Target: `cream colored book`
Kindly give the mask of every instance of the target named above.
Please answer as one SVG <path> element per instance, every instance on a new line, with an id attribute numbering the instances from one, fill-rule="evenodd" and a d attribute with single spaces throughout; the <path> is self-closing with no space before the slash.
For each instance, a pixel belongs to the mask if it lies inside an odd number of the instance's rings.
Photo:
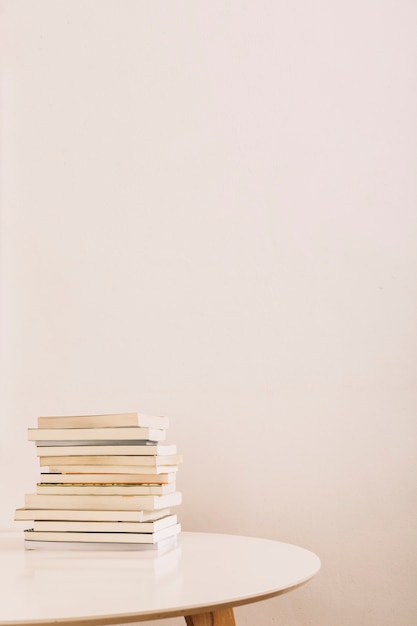
<path id="1" fill-rule="evenodd" d="M 42 495 L 55 495 L 72 496 L 79 495 L 83 497 L 88 496 L 120 495 L 124 497 L 129 496 L 150 495 L 154 496 L 174 493 L 176 489 L 176 482 L 168 484 L 152 484 L 148 485 L 144 484 L 138 485 L 102 484 L 58 484 L 37 484 L 37 494 Z"/>
<path id="2" fill-rule="evenodd" d="M 119 510 L 153 510 L 170 507 L 181 504 L 181 492 L 175 492 L 171 494 L 161 495 L 132 495 L 128 496 L 118 495 L 85 495 L 25 494 L 25 508 L 40 509 L 44 508 L 51 509 Z"/>
<path id="3" fill-rule="evenodd" d="M 154 456 L 116 455 L 102 455 L 56 456 L 40 457 L 40 466 L 75 465 L 113 465 L 145 466 L 152 467 L 176 465 L 182 462 L 182 456 L 175 453 L 175 455 Z"/>
<path id="4" fill-rule="evenodd" d="M 162 473 L 142 473 L 140 474 L 134 473 L 49 473 L 45 472 L 40 474 L 40 483 L 43 484 L 90 484 L 111 484 L 115 483 L 124 484 L 149 484 L 153 483 L 158 484 L 166 484 L 175 482 L 177 474 L 176 472 Z"/>
<path id="5" fill-rule="evenodd" d="M 154 416 L 139 412 L 88 415 L 38 417 L 38 428 L 44 428 L 48 429 L 53 428 L 100 428 L 137 426 L 142 427 L 148 427 L 160 429 L 167 429 L 169 426 L 169 421 L 167 417 L 163 416 Z"/>
<path id="6" fill-rule="evenodd" d="M 101 473 L 105 472 L 114 473 L 131 473 L 136 474 L 139 472 L 142 474 L 160 474 L 178 472 L 178 466 L 174 465 L 160 466 L 152 467 L 154 466 L 124 465 L 51 465 L 48 470 L 53 473 Z M 44 467 L 49 466 L 46 463 Z"/>
<path id="7" fill-rule="evenodd" d="M 155 521 L 141 522 L 130 522 L 120 521 L 116 522 L 96 521 L 78 521 L 48 520 L 44 521 L 40 520 L 34 521 L 33 526 L 33 530 L 47 532 L 112 532 L 135 533 L 154 533 L 177 524 L 177 515 L 168 515 Z"/>
<path id="8" fill-rule="evenodd" d="M 148 444 L 142 445 L 128 445 L 124 444 L 108 445 L 105 442 L 99 445 L 62 445 L 58 446 L 52 445 L 36 445 L 36 453 L 38 457 L 55 456 L 86 456 L 90 455 L 97 456 L 115 455 L 122 456 L 132 455 L 139 456 L 171 456 L 177 454 L 177 448 L 175 444 L 160 444 L 152 445 Z"/>
<path id="9" fill-rule="evenodd" d="M 111 510 L 65 509 L 51 509 L 45 508 L 41 509 L 31 508 L 18 508 L 15 512 L 14 521 L 31 521 L 42 520 L 51 521 L 55 520 L 66 521 L 114 522 L 141 522 L 157 520 L 171 514 L 170 508 L 164 508 L 157 510 Z"/>
<path id="10" fill-rule="evenodd" d="M 78 441 L 90 442 L 97 441 L 129 441 L 133 440 L 138 442 L 151 441 L 160 441 L 166 439 L 166 430 L 153 428 L 133 426 L 134 427 L 82 428 L 28 428 L 28 440 L 45 442 L 50 441 L 55 441 L 57 446 L 61 442 L 70 441 L 74 443 Z"/>

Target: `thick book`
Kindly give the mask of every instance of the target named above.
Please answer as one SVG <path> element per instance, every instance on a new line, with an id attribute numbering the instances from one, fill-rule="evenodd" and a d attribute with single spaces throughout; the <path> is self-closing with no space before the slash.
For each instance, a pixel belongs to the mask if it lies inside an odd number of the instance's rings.
<path id="1" fill-rule="evenodd" d="M 179 467 L 175 465 L 150 466 L 128 465 L 50 465 L 46 464 L 41 468 L 49 467 L 49 471 L 53 473 L 101 473 L 105 472 L 117 474 L 120 473 L 163 474 L 177 472 Z"/>
<path id="2" fill-rule="evenodd" d="M 147 522 L 157 520 L 171 514 L 170 508 L 164 508 L 157 510 L 151 510 L 147 511 L 141 510 L 134 510 L 130 511 L 124 510 L 98 510 L 54 509 L 18 508 L 15 512 L 14 521 L 34 521 L 38 520 L 55 521 L 55 520 L 68 521 L 105 522 L 115 522 L 119 523 L 126 522 Z"/>
<path id="3" fill-rule="evenodd" d="M 79 456 L 69 455 L 39 457 L 41 466 L 72 465 L 112 465 L 147 466 L 152 467 L 176 465 L 182 462 L 182 456 L 177 454 L 172 455 L 154 456 L 118 455 L 77 455 Z"/>
<path id="4" fill-rule="evenodd" d="M 155 456 L 171 456 L 177 454 L 177 448 L 175 444 L 158 444 L 154 445 L 148 444 L 134 444 L 122 442 L 118 442 L 109 446 L 104 440 L 99 443 L 90 446 L 91 442 L 73 445 L 71 441 L 58 446 L 50 445 L 50 442 L 42 442 L 47 445 L 40 445 L 38 441 L 36 445 L 36 453 L 38 457 L 53 456 L 63 456 L 110 455 L 116 455 Z"/>
<path id="5" fill-rule="evenodd" d="M 25 494 L 25 508 L 40 509 L 44 508 L 51 509 L 61 509 L 112 510 L 155 510 L 181 504 L 181 492 L 174 492 L 174 493 L 163 495 L 132 495 L 128 496 L 118 495 L 65 495 Z"/>
<path id="6" fill-rule="evenodd" d="M 45 472 L 40 474 L 40 484 L 112 484 L 116 483 L 123 484 L 166 484 L 175 482 L 177 473 L 173 472 L 156 474 L 158 473 L 102 473 L 49 473 Z"/>
<path id="7" fill-rule="evenodd" d="M 142 427 L 148 427 L 160 429 L 167 429 L 169 425 L 169 421 L 167 417 L 163 416 L 155 416 L 137 412 L 129 413 L 90 415 L 64 416 L 38 417 L 38 428 L 100 428 L 137 426 Z"/>
<path id="8" fill-rule="evenodd" d="M 143 522 L 134 522 L 118 521 L 114 522 L 98 521 L 81 521 L 51 520 L 36 520 L 33 524 L 33 530 L 37 531 L 58 532 L 103 532 L 144 533 L 154 533 L 177 524 L 177 515 L 168 515 L 155 521 Z"/>
<path id="9" fill-rule="evenodd" d="M 168 484 L 135 485 L 105 484 L 58 484 L 44 484 L 38 483 L 37 488 L 37 494 L 42 495 L 57 495 L 70 496 L 74 495 L 87 496 L 95 496 L 116 495 L 127 496 L 150 495 L 164 495 L 176 492 L 176 482 Z"/>
<path id="10" fill-rule="evenodd" d="M 141 551 L 141 558 L 145 556 L 156 554 L 158 558 L 162 555 L 176 549 L 177 543 L 177 535 L 159 541 L 153 544 L 135 543 L 96 542 L 64 541 L 52 541 L 24 540 L 24 546 L 25 550 L 58 551 L 118 551 Z"/>
<path id="11" fill-rule="evenodd" d="M 57 442 L 64 441 L 83 441 L 88 442 L 93 440 L 102 441 L 122 440 L 126 441 L 133 440 L 141 442 L 146 441 L 160 441 L 166 439 L 166 430 L 153 428 L 132 426 L 134 427 L 129 427 L 87 428 L 28 428 L 28 441 L 53 441 Z"/>
<path id="12" fill-rule="evenodd" d="M 74 532 L 70 531 L 64 532 L 24 530 L 24 536 L 25 541 L 36 541 L 81 542 L 114 543 L 129 543 L 154 544 L 178 534 L 181 528 L 180 524 L 175 524 L 162 530 L 151 533 L 138 533 L 116 532 L 109 533 L 105 532 Z"/>

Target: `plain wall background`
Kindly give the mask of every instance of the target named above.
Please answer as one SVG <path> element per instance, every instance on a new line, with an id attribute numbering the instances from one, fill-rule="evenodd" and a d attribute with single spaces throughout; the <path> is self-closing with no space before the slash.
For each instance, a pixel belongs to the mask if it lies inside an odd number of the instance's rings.
<path id="1" fill-rule="evenodd" d="M 186 458 L 178 477 L 185 502 L 179 512 L 184 529 L 247 534 L 298 543 L 321 555 L 322 573 L 308 585 L 284 597 L 236 610 L 239 624 L 410 626 L 416 621 L 416 546 L 417 168 L 417 4 L 409 0 L 211 2 L 27 1 L 1 1 L 1 315 L 0 528 L 16 529 L 12 514 L 39 477 L 34 448 L 26 440 L 26 429 L 41 415 L 143 410 L 171 417 L 170 437 Z"/>

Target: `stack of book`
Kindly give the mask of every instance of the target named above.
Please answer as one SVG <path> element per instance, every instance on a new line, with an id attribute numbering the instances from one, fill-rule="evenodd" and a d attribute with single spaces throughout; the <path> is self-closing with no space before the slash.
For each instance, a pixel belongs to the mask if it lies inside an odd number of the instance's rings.
<path id="1" fill-rule="evenodd" d="M 176 474 L 182 459 L 174 445 L 164 444 L 169 421 L 166 417 L 152 416 L 139 413 L 124 414 L 48 417 L 38 417 L 38 428 L 28 428 L 28 440 L 35 442 L 41 468 L 40 480 L 35 494 L 25 494 L 25 507 L 15 510 L 15 521 L 33 521 L 33 528 L 24 531 L 24 542 L 27 549 L 51 548 L 60 549 L 166 549 L 174 545 L 181 528 L 176 515 L 171 513 L 171 507 L 181 504 L 181 493 L 176 490 Z"/>

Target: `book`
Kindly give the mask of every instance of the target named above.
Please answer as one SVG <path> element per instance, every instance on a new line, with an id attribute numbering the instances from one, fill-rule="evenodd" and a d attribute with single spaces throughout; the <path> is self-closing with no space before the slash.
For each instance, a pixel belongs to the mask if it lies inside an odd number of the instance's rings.
<path id="1" fill-rule="evenodd" d="M 142 552 L 141 556 L 152 556 L 157 553 L 158 558 L 162 555 L 175 549 L 178 544 L 176 535 L 152 544 L 140 543 L 88 542 L 72 541 L 74 542 L 64 541 L 52 541 L 24 540 L 24 546 L 25 550 L 43 550 L 64 551 L 68 550 L 75 551 L 89 551 L 93 550 L 102 551 L 138 551 Z"/>
<path id="2" fill-rule="evenodd" d="M 160 441 L 165 439 L 166 435 L 166 430 L 153 428 L 133 426 L 132 427 L 85 428 L 28 428 L 28 441 L 54 441 L 58 446 L 60 441 L 71 441 L 75 442 L 80 441 L 91 442 L 92 440 L 101 441 L 117 441 L 124 440 L 128 441 L 133 440 L 143 443 L 145 441 Z"/>
<path id="3" fill-rule="evenodd" d="M 172 455 L 154 456 L 118 455 L 68 455 L 39 457 L 41 466 L 55 465 L 97 465 L 130 465 L 154 467 L 161 466 L 177 465 L 182 462 L 182 456 L 177 454 Z"/>
<path id="4" fill-rule="evenodd" d="M 154 533 L 170 526 L 177 524 L 177 515 L 167 515 L 157 520 L 146 522 L 137 522 L 117 521 L 113 522 L 99 521 L 81 521 L 53 520 L 35 520 L 33 524 L 33 530 L 38 531 L 69 532 L 116 532 L 139 533 Z"/>
<path id="5" fill-rule="evenodd" d="M 167 429 L 169 425 L 169 421 L 167 417 L 161 416 L 155 416 L 137 412 L 108 414 L 94 415 L 60 416 L 42 417 L 38 417 L 38 428 L 93 428 L 126 427 L 134 426 L 155 428 L 160 429 Z"/>
<path id="6" fill-rule="evenodd" d="M 176 478 L 176 472 L 162 473 L 159 474 L 155 473 L 150 474 L 142 473 L 93 473 L 45 473 L 40 474 L 40 484 L 61 484 L 65 483 L 78 484 L 111 484 L 115 483 L 128 484 L 166 484 L 175 482 Z"/>
<path id="7" fill-rule="evenodd" d="M 60 446 L 51 445 L 51 442 L 42 442 L 43 446 L 38 444 L 42 443 L 38 441 L 36 444 L 36 453 L 38 457 L 53 456 L 61 456 L 68 455 L 72 456 L 87 455 L 112 455 L 163 456 L 171 456 L 177 454 L 177 449 L 175 444 L 168 445 L 164 444 L 158 444 L 154 445 L 148 444 L 135 444 L 123 442 L 112 443 L 112 445 L 108 445 L 108 442 L 101 441 L 92 445 L 92 442 L 77 442 L 77 445 L 72 445 L 73 442 L 63 442 Z"/>
<path id="8" fill-rule="evenodd" d="M 175 465 L 150 466 L 128 465 L 59 465 L 49 465 L 49 471 L 53 473 L 103 473 L 103 471 L 111 473 L 132 473 L 136 474 L 139 472 L 142 474 L 160 474 L 177 472 L 179 468 Z M 44 467 L 48 467 L 47 463 Z"/>
<path id="9" fill-rule="evenodd" d="M 93 440 L 95 439 L 89 439 L 85 440 L 36 440 L 34 442 L 37 447 L 58 447 L 62 449 L 64 454 L 67 454 L 63 448 L 73 446 L 78 448 L 84 446 L 92 446 L 95 448 L 99 446 L 109 445 L 110 446 L 122 446 L 126 445 L 137 446 L 155 445 L 159 442 L 142 439 L 109 439 L 105 440 L 101 439 Z"/>
<path id="10" fill-rule="evenodd" d="M 164 508 L 157 510 L 117 510 L 61 509 L 54 509 L 18 508 L 15 512 L 14 521 L 28 521 L 45 520 L 49 521 L 60 520 L 64 521 L 119 522 L 144 522 L 153 521 L 161 518 L 170 515 L 170 508 Z"/>
<path id="11" fill-rule="evenodd" d="M 128 496 L 118 495 L 85 495 L 25 494 L 25 508 L 40 509 L 44 508 L 51 509 L 121 510 L 153 510 L 170 507 L 181 504 L 181 492 L 174 492 L 174 493 L 163 495 L 132 495 Z"/>
<path id="12" fill-rule="evenodd" d="M 36 531 L 32 529 L 24 531 L 24 537 L 25 541 L 57 541 L 72 542 L 127 543 L 153 544 L 176 535 L 180 532 L 180 524 L 175 524 L 153 533 L 136 533 L 114 532 L 110 533 L 104 532 L 75 532 L 69 531 L 65 532 L 53 531 Z"/>
<path id="13" fill-rule="evenodd" d="M 76 485 L 72 484 L 43 484 L 39 483 L 37 486 L 37 494 L 42 495 L 61 495 L 65 496 L 79 495 L 83 497 L 90 496 L 120 495 L 124 497 L 128 496 L 149 495 L 164 495 L 174 493 L 176 489 L 176 482 L 168 484 L 155 484 L 147 485 L 143 484 L 139 485 L 101 484 L 80 484 Z"/>

